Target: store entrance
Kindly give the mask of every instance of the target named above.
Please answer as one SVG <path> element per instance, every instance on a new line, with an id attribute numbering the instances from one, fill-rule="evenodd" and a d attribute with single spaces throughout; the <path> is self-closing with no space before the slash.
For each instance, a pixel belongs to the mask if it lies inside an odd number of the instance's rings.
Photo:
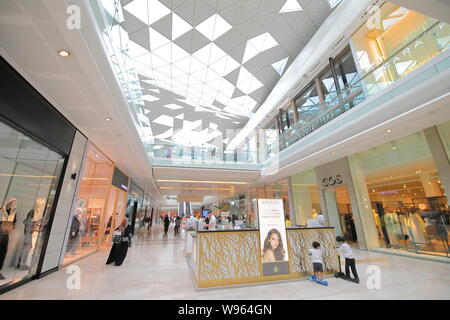
<path id="1" fill-rule="evenodd" d="M 356 245 L 358 242 L 356 230 L 353 218 L 352 208 L 350 202 L 349 192 L 347 187 L 339 187 L 325 190 L 324 193 L 329 220 L 330 226 L 335 227 L 336 235 L 341 234 L 351 243 Z"/>

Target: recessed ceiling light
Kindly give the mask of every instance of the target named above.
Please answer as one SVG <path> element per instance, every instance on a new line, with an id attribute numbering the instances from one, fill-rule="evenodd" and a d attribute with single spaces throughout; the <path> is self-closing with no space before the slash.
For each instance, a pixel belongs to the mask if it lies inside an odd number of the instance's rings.
<path id="1" fill-rule="evenodd" d="M 124 146 L 123 149 L 125 150 L 129 150 L 129 146 Z"/>
<path id="2" fill-rule="evenodd" d="M 109 117 L 107 117 L 103 120 L 107 121 L 111 121 L 113 119 Z"/>
<path id="3" fill-rule="evenodd" d="M 70 52 L 69 52 L 65 50 L 59 50 L 58 53 L 61 57 L 68 57 L 70 56 Z"/>
<path id="4" fill-rule="evenodd" d="M 330 153 L 334 155 L 337 153 L 334 151 L 332 152 Z"/>
<path id="5" fill-rule="evenodd" d="M 386 129 L 385 131 L 386 133 L 390 133 L 393 131 L 390 129 Z"/>

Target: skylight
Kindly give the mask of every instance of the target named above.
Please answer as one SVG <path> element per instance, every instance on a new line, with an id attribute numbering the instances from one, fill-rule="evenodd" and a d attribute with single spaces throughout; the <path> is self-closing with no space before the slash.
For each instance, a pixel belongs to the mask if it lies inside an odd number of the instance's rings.
<path id="1" fill-rule="evenodd" d="M 249 94 L 263 86 L 264 85 L 245 68 L 241 67 L 236 87 L 246 94 Z"/>
<path id="2" fill-rule="evenodd" d="M 146 24 L 148 24 L 148 13 L 147 0 L 136 0 L 129 3 L 122 8 Z"/>
<path id="3" fill-rule="evenodd" d="M 304 10 L 303 9 L 299 3 L 298 4 L 297 0 L 287 0 L 279 12 L 281 13 L 298 11 Z"/>
<path id="4" fill-rule="evenodd" d="M 342 2 L 342 0 L 327 0 L 327 1 L 329 4 L 331 8 L 333 8 Z"/>
<path id="5" fill-rule="evenodd" d="M 233 27 L 225 20 L 221 16 L 216 13 L 201 23 L 196 27 L 197 30 L 210 40 L 213 41 L 215 40 L 228 31 Z"/>
<path id="6" fill-rule="evenodd" d="M 172 40 L 174 40 L 181 36 L 192 29 L 193 29 L 193 26 L 192 26 L 176 14 L 174 12 L 172 15 Z"/>
<path id="7" fill-rule="evenodd" d="M 247 43 L 242 63 L 244 63 L 251 59 L 260 53 L 278 45 L 277 41 L 272 37 L 270 33 L 266 32 L 249 40 Z"/>
<path id="8" fill-rule="evenodd" d="M 171 117 L 166 115 L 162 115 L 160 116 L 154 120 L 153 119 L 153 123 L 155 123 L 171 127 L 173 127 L 173 117 Z"/>
<path id="9" fill-rule="evenodd" d="M 148 95 L 144 95 L 143 98 L 146 101 L 152 102 L 160 100 L 160 99 L 151 95 L 147 94 Z"/>
<path id="10" fill-rule="evenodd" d="M 200 6 L 198 1 L 141 0 L 114 1 L 115 5 L 110 4 L 111 0 L 101 0 L 107 13 L 116 15 L 120 22 L 105 31 L 109 38 L 106 44 L 110 52 L 126 56 L 127 61 L 121 61 L 121 57 L 112 61 L 122 71 L 121 82 L 127 81 L 130 85 L 126 90 L 137 97 L 137 106 L 141 105 L 138 118 L 143 127 L 149 127 L 149 132 L 139 134 L 150 142 L 152 138 L 174 143 L 173 137 L 196 144 L 200 141 L 206 145 L 212 137 L 229 126 L 234 127 L 245 124 L 245 118 L 251 117 L 254 109 L 263 102 L 278 74 L 283 75 L 294 54 L 287 50 L 289 41 L 297 41 L 271 31 L 277 27 L 251 23 L 259 14 L 258 10 L 250 10 L 243 16 L 239 14 L 241 1 L 219 0 L 227 6 L 217 4 L 208 8 Z M 279 4 L 266 6 L 263 13 L 285 20 L 286 27 L 296 27 L 299 19 L 293 19 L 296 12 L 312 10 L 301 6 L 308 1 L 294 0 L 277 0 Z M 338 5 L 341 0 L 327 0 L 331 7 Z M 276 73 L 265 69 L 270 64 Z M 283 40 L 282 47 L 272 50 Z M 290 53 L 283 56 L 277 55 L 282 51 Z M 202 118 L 203 122 L 187 121 Z M 289 18 L 289 12 L 293 12 L 293 18 Z"/>
<path id="11" fill-rule="evenodd" d="M 170 13 L 171 13 L 171 10 L 169 9 L 159 1 L 157 0 L 148 0 L 148 15 L 149 19 L 148 23 L 149 25 L 159 20 Z M 141 1 L 145 2 L 145 0 L 138 0 Z M 136 2 L 137 0 L 133 1 Z"/>
<path id="12" fill-rule="evenodd" d="M 163 106 L 172 110 L 176 110 L 184 108 L 183 107 L 173 103 L 169 104 Z"/>
<path id="13" fill-rule="evenodd" d="M 284 71 L 286 65 L 289 58 L 290 57 L 287 57 L 283 59 L 272 64 L 272 66 L 279 75 L 283 75 L 282 74 Z"/>

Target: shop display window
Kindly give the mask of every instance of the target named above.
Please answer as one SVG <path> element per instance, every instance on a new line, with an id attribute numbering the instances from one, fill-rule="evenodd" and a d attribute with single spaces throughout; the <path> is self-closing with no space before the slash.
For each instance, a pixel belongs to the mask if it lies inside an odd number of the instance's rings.
<path id="1" fill-rule="evenodd" d="M 114 186 L 110 186 L 111 190 L 106 210 L 106 214 L 101 234 L 103 238 L 101 242 L 103 246 L 109 246 L 112 242 L 112 236 L 115 229 L 120 225 L 122 220 L 125 215 L 125 212 L 127 200 L 127 193 Z"/>
<path id="2" fill-rule="evenodd" d="M 297 225 L 306 225 L 308 219 L 316 219 L 321 212 L 320 200 L 320 196 L 317 185 L 315 172 L 312 169 L 295 175 L 291 177 L 293 201 Z"/>
<path id="3" fill-rule="evenodd" d="M 73 206 L 71 219 L 64 262 L 65 264 L 97 250 L 103 225 L 106 220 L 105 213 L 107 210 L 111 187 L 111 180 L 114 168 L 113 163 L 93 145 L 89 144 L 87 148 L 80 181 L 78 189 Z"/>
<path id="4" fill-rule="evenodd" d="M 283 201 L 284 213 L 286 218 L 290 218 L 291 220 L 289 201 L 288 179 L 283 179 L 274 183 L 266 185 L 265 188 L 265 198 L 270 199 L 282 199 Z"/>
<path id="5" fill-rule="evenodd" d="M 419 132 L 357 154 L 349 157 L 352 174 L 360 184 L 355 187 L 361 190 L 364 188 L 370 198 L 372 213 L 381 247 L 412 251 L 412 252 L 433 254 L 445 256 L 449 254 L 448 247 L 449 239 L 448 235 L 450 211 L 447 198 L 440 179 L 440 174 L 436 167 L 423 133 Z"/>
<path id="6" fill-rule="evenodd" d="M 54 203 L 54 199 L 64 162 L 64 157 L 38 142 L 1 122 L 0 123 L 0 138 L 2 142 L 0 149 L 0 197 L 1 202 L 0 215 L 0 287 L 12 284 L 35 275 L 45 235 L 49 232 L 47 226 Z"/>
<path id="7" fill-rule="evenodd" d="M 362 25 L 352 37 L 352 41 L 356 54 L 356 58 L 362 76 L 368 74 L 364 79 L 366 94 L 371 95 L 376 94 L 387 87 L 393 82 L 409 73 L 434 58 L 449 47 L 450 26 L 437 20 L 388 2 L 386 2 L 373 15 L 367 22 Z"/>

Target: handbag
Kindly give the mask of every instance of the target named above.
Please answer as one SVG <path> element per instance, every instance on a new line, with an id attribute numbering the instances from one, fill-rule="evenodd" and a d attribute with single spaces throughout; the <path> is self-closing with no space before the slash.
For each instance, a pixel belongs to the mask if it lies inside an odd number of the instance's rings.
<path id="1" fill-rule="evenodd" d="M 122 232 L 120 231 L 114 231 L 113 234 L 113 241 L 114 243 L 118 243 L 121 242 L 122 238 Z"/>

